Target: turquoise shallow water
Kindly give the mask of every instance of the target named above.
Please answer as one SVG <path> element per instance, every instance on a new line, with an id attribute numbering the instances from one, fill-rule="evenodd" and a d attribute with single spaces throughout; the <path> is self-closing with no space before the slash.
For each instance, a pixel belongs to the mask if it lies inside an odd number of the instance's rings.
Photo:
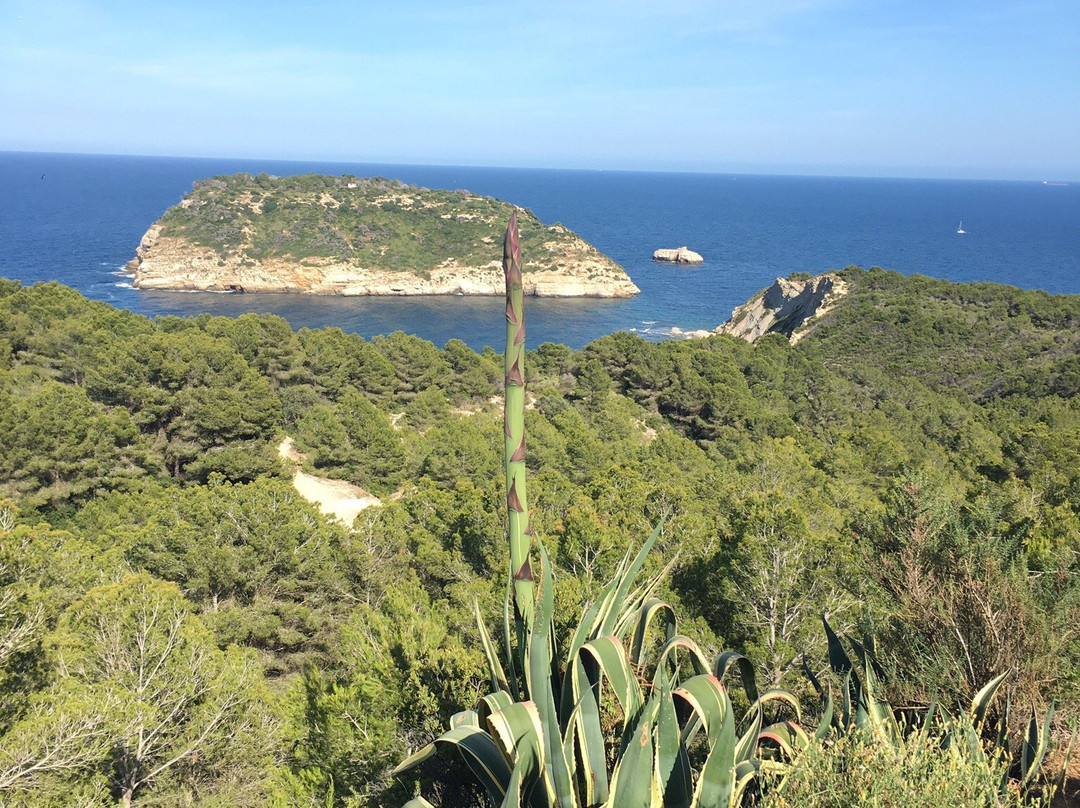
<path id="1" fill-rule="evenodd" d="M 491 195 L 531 209 L 546 223 L 562 222 L 621 263 L 643 292 L 632 300 L 528 300 L 529 345 L 555 340 L 577 348 L 604 334 L 627 329 L 658 340 L 674 326 L 687 330 L 714 327 L 728 318 L 732 309 L 778 277 L 797 271 L 815 273 L 852 264 L 882 267 L 957 281 L 990 281 L 1060 293 L 1080 294 L 1080 185 L 1009 182 L 614 172 L 9 153 L 0 153 L 0 275 L 28 283 L 55 279 L 97 299 L 152 316 L 170 314 L 269 312 L 284 316 L 295 328 L 333 326 L 368 337 L 401 329 L 441 344 L 455 337 L 478 349 L 503 341 L 502 303 L 496 298 L 331 298 L 279 295 L 224 295 L 133 290 L 117 272 L 131 257 L 145 229 L 203 177 L 240 171 L 281 175 L 311 172 L 393 177 L 409 183 Z M 684 245 L 706 256 L 705 266 L 689 269 L 652 263 L 654 249 Z"/>

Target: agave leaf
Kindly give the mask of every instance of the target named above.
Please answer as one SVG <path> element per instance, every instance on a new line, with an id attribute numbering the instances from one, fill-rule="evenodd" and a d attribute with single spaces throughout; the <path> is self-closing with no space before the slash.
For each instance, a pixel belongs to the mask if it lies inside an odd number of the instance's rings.
<path id="1" fill-rule="evenodd" d="M 989 707 L 1000 686 L 1008 675 L 1008 670 L 994 678 L 980 689 L 972 700 L 969 713 L 976 731 L 981 731 Z"/>
<path id="2" fill-rule="evenodd" d="M 488 667 L 492 691 L 509 691 L 510 687 L 503 667 L 499 658 L 498 652 L 493 642 L 481 615 L 478 601 L 474 600 L 474 612 L 480 635 L 482 647 Z"/>
<path id="3" fill-rule="evenodd" d="M 632 557 L 632 547 L 628 547 L 618 564 L 610 580 L 606 583 L 599 596 L 587 611 L 588 620 L 583 620 L 575 634 L 580 634 L 583 642 L 606 633 L 603 629 L 606 621 L 617 619 L 617 614 L 612 616 L 613 612 L 619 611 L 621 607 L 619 592 L 624 582 Z"/>
<path id="4" fill-rule="evenodd" d="M 542 773 L 542 764 L 539 759 L 540 746 L 534 742 L 522 747 L 512 772 L 508 785 L 506 795 L 500 808 L 522 808 L 523 802 L 530 800 L 530 796 L 534 796 L 534 788 L 541 779 Z M 534 799 L 530 802 L 536 808 L 548 808 L 550 801 Z"/>
<path id="5" fill-rule="evenodd" d="M 755 707 L 750 709 L 754 716 L 748 728 L 738 740 L 735 751 L 735 759 L 737 763 L 751 760 L 756 749 L 762 724 L 763 716 L 761 704 L 757 702 Z"/>
<path id="6" fill-rule="evenodd" d="M 652 620 L 658 616 L 662 616 L 665 635 L 665 642 L 669 642 L 676 634 L 676 616 L 670 605 L 656 598 L 647 601 L 639 608 L 634 626 L 633 638 L 630 649 L 630 658 L 635 665 L 642 666 L 645 661 L 645 640 L 648 628 Z"/>
<path id="7" fill-rule="evenodd" d="M 867 731 L 871 730 L 873 726 L 866 698 L 866 692 L 860 689 L 857 694 L 857 700 L 855 706 L 854 727 L 860 730 Z"/>
<path id="8" fill-rule="evenodd" d="M 646 558 L 659 536 L 666 520 L 666 513 L 659 521 L 650 536 L 642 546 L 633 561 L 623 569 L 620 564 L 620 573 L 614 581 L 616 585 L 611 593 L 611 597 L 606 599 L 601 615 L 601 623 L 598 635 L 606 635 L 615 633 L 616 624 L 634 580 L 643 565 Z"/>
<path id="9" fill-rule="evenodd" d="M 808 663 L 807 656 L 804 652 L 802 658 L 802 667 L 804 673 L 821 698 L 824 700 L 826 693 L 825 689 L 818 678 L 811 669 Z"/>
<path id="10" fill-rule="evenodd" d="M 505 797 L 512 771 L 507 759 L 489 734 L 473 727 L 461 726 L 448 731 L 398 765 L 390 774 L 395 776 L 422 763 L 433 755 L 439 746 L 452 747 L 458 752 L 475 777 L 486 790 L 493 803 L 501 804 Z"/>
<path id="11" fill-rule="evenodd" d="M 938 705 L 937 702 L 931 702 L 918 730 L 916 731 L 916 735 L 920 742 L 928 738 L 933 725 L 934 720 Z"/>
<path id="12" fill-rule="evenodd" d="M 663 797 L 663 808 L 688 808 L 692 795 L 692 774 L 686 750 L 681 741 L 677 716 L 673 700 L 670 681 L 665 671 L 660 667 L 655 680 L 654 692 L 659 700 L 655 725 L 655 777 Z"/>
<path id="13" fill-rule="evenodd" d="M 514 766 L 508 785 L 506 795 L 499 808 L 522 808 L 523 799 L 527 800 L 535 785 L 535 780 L 539 778 L 540 772 L 535 765 L 535 759 L 525 758 L 520 759 Z"/>
<path id="14" fill-rule="evenodd" d="M 543 733 L 538 710 L 533 701 L 511 703 L 504 709 L 489 715 L 487 721 L 491 734 L 497 738 L 506 757 L 513 762 L 513 769 L 507 785 L 503 806 L 519 806 L 523 797 L 527 799 L 544 768 L 544 752 L 541 740 Z"/>
<path id="15" fill-rule="evenodd" d="M 574 753 L 578 743 L 580 711 L 581 705 L 576 709 L 572 711 L 566 723 L 567 728 L 562 738 L 562 752 L 569 768 L 569 774 L 571 781 L 576 783 L 579 790 L 588 785 L 589 776 L 578 779 L 579 769 L 578 756 Z M 586 804 L 590 804 L 588 798 L 588 794 L 584 794 Z"/>
<path id="16" fill-rule="evenodd" d="M 539 762 L 543 766 L 543 750 L 540 745 L 539 740 L 543 732 L 538 711 L 534 701 L 513 702 L 505 708 L 487 715 L 487 723 L 493 736 L 499 741 L 506 756 L 509 760 L 516 762 L 529 745 L 536 745 Z"/>
<path id="17" fill-rule="evenodd" d="M 423 763 L 437 753 L 437 749 L 436 742 L 441 739 L 441 737 L 414 752 L 399 763 L 391 772 L 391 776 L 396 776 Z"/>
<path id="18" fill-rule="evenodd" d="M 1011 693 L 1007 692 L 1005 712 L 1002 717 L 996 747 L 998 755 L 1004 760 L 1011 760 L 1011 751 L 1008 732 L 1008 716 L 1011 709 Z M 997 789 L 1000 795 L 1007 795 L 1010 778 L 1010 768 L 1005 766 Z"/>
<path id="19" fill-rule="evenodd" d="M 737 764 L 735 770 L 735 783 L 733 791 L 729 799 L 729 806 L 736 806 L 741 804 L 743 795 L 746 789 L 759 772 L 761 768 L 761 761 L 753 760 L 746 760 Z"/>
<path id="20" fill-rule="evenodd" d="M 852 715 L 851 684 L 852 672 L 849 670 L 845 675 L 842 691 L 843 698 L 841 707 L 840 724 L 841 728 L 846 731 L 856 724 L 856 718 Z"/>
<path id="21" fill-rule="evenodd" d="M 460 726 L 468 726 L 480 729 L 481 726 L 477 711 L 470 709 L 454 713 L 450 719 L 450 727 L 453 728 Z"/>
<path id="22" fill-rule="evenodd" d="M 767 739 L 776 743 L 780 751 L 791 761 L 797 754 L 807 748 L 811 743 L 810 737 L 800 725 L 792 721 L 783 721 L 771 725 L 763 729 L 759 734 L 759 741 Z"/>
<path id="23" fill-rule="evenodd" d="M 958 728 L 961 736 L 959 740 L 961 741 L 962 747 L 958 744 L 958 749 L 962 749 L 962 754 L 970 760 L 976 761 L 981 764 L 985 764 L 987 760 L 986 754 L 982 744 L 982 740 L 979 734 L 970 722 L 962 722 Z"/>
<path id="24" fill-rule="evenodd" d="M 798 753 L 807 749 L 810 744 L 810 737 L 805 730 L 793 721 L 784 721 L 769 725 L 758 733 L 758 740 L 769 740 L 775 743 L 788 760 L 793 760 Z"/>
<path id="25" fill-rule="evenodd" d="M 865 645 L 850 635 L 845 635 L 845 638 L 855 652 L 859 659 L 860 666 L 864 669 L 872 669 L 875 675 L 880 679 L 884 679 L 885 675 L 869 645 Z"/>
<path id="26" fill-rule="evenodd" d="M 823 614 L 822 621 L 827 635 L 828 643 L 828 652 L 830 665 L 835 673 L 840 674 L 845 674 L 853 671 L 854 667 L 839 638 L 832 629 L 824 615 Z"/>
<path id="27" fill-rule="evenodd" d="M 686 680 L 673 692 L 673 696 L 685 702 L 696 716 L 707 732 L 709 751 L 699 775 L 692 805 L 707 808 L 711 806 L 728 806 L 733 796 L 735 788 L 735 771 L 737 742 L 730 700 L 720 680 L 712 675 L 699 675 Z M 688 745 L 694 731 L 689 728 L 695 722 L 689 722 L 683 732 L 683 745 Z"/>
<path id="28" fill-rule="evenodd" d="M 1047 711 L 1040 731 L 1037 715 L 1033 709 L 1025 739 L 1021 752 L 1021 775 L 1020 786 L 1021 790 L 1026 790 L 1033 783 L 1047 751 L 1049 743 L 1051 722 L 1054 709 L 1052 705 Z"/>
<path id="29" fill-rule="evenodd" d="M 579 664 L 579 653 L 582 646 L 591 639 L 595 639 L 594 629 L 598 629 L 600 621 L 597 617 L 599 610 L 599 601 L 594 601 L 586 610 L 576 628 L 567 652 L 568 676 L 575 676 L 574 667 Z M 563 726 L 568 726 L 569 718 L 581 697 L 580 693 L 576 692 L 573 687 L 567 687 L 564 682 L 560 695 L 560 719 Z M 590 671 L 590 681 L 595 685 L 598 681 L 594 672 Z"/>
<path id="30" fill-rule="evenodd" d="M 604 587 L 593 606 L 589 610 L 592 614 L 592 619 L 587 630 L 587 637 L 594 637 L 604 633 L 603 627 L 612 612 L 620 607 L 615 603 L 618 598 L 619 589 L 624 579 L 631 560 L 631 551 L 629 547 L 623 557 L 619 562 L 611 579 Z"/>
<path id="31" fill-rule="evenodd" d="M 524 669 L 524 625 L 521 621 L 511 617 L 513 596 L 512 573 L 507 575 L 507 581 L 504 599 L 503 620 L 503 637 L 505 658 L 507 661 L 509 690 L 515 701 L 522 700 L 522 694 L 519 688 L 517 671 L 518 667 Z M 516 634 L 517 640 L 517 652 L 511 638 Z"/>
<path id="32" fill-rule="evenodd" d="M 737 665 L 740 675 L 743 688 L 750 702 L 756 702 L 759 696 L 756 683 L 756 675 L 752 663 L 743 655 L 733 651 L 720 653 L 715 660 L 713 674 L 722 681 L 726 676 L 733 665 Z"/>
<path id="33" fill-rule="evenodd" d="M 495 693 L 485 695 L 478 700 L 476 708 L 477 718 L 477 726 L 486 726 L 487 717 L 492 713 L 497 712 L 506 708 L 515 701 L 510 694 L 504 691 L 500 691 Z"/>
<path id="34" fill-rule="evenodd" d="M 666 666 L 670 658 L 681 650 L 685 650 L 688 654 L 695 674 L 708 674 L 711 670 L 711 666 L 707 658 L 696 642 L 689 638 L 682 635 L 676 635 L 668 640 L 659 652 L 657 662 L 657 670 Z"/>
<path id="35" fill-rule="evenodd" d="M 825 708 L 817 729 L 814 735 L 815 740 L 822 741 L 827 738 L 832 727 L 834 716 L 834 706 L 831 691 L 826 696 L 826 703 Z"/>
<path id="36" fill-rule="evenodd" d="M 1009 737 L 1009 729 L 1011 709 L 1011 693 L 1006 689 L 1005 705 L 999 721 L 998 732 L 993 749 L 993 753 L 997 759 L 1004 761 L 1011 761 L 1011 751 Z M 1002 796 L 1007 796 L 1010 777 L 1010 767 L 1004 766 L 998 785 L 998 793 Z"/>
<path id="37" fill-rule="evenodd" d="M 945 706 L 938 704 L 938 711 L 941 717 L 941 721 L 943 732 L 940 743 L 940 749 L 947 751 L 951 751 L 956 754 L 957 745 L 956 732 L 956 721 Z"/>
<path id="38" fill-rule="evenodd" d="M 869 724 L 880 737 L 894 743 L 898 742 L 902 736 L 891 707 L 885 702 L 876 697 L 877 681 L 872 665 L 865 668 L 865 669 L 865 689 L 863 693 L 863 700 L 868 717 Z"/>
<path id="39" fill-rule="evenodd" d="M 801 707 L 797 697 L 789 691 L 779 688 L 775 688 L 767 691 L 759 696 L 757 700 L 750 705 L 750 711 L 756 706 L 762 707 L 771 702 L 782 702 L 791 707 L 795 714 L 797 720 L 802 721 Z"/>
<path id="40" fill-rule="evenodd" d="M 599 616 L 601 604 L 599 599 L 589 605 L 576 628 L 567 651 L 567 659 L 573 659 L 582 645 L 586 642 L 596 637 L 600 626 L 601 620 Z"/>
<path id="41" fill-rule="evenodd" d="M 618 700 L 624 714 L 624 731 L 644 705 L 644 697 L 624 647 L 615 636 L 605 636 L 591 641 L 582 647 L 581 654 L 593 660 L 611 684 L 613 692 Z M 584 689 L 576 686 L 576 689 L 584 693 Z"/>
<path id="42" fill-rule="evenodd" d="M 1011 693 L 1006 690 L 1006 697 L 1005 706 L 1000 720 L 996 744 L 996 748 L 1002 751 L 1007 759 L 1009 755 L 1009 737 L 1008 730 L 1011 712 Z"/>
<path id="43" fill-rule="evenodd" d="M 635 621 L 638 610 L 651 599 L 663 580 L 667 577 L 675 565 L 676 559 L 672 559 L 663 568 L 644 583 L 634 588 L 623 600 L 620 612 L 613 633 L 621 638 L 625 638 L 628 634 L 631 626 Z"/>
<path id="44" fill-rule="evenodd" d="M 691 720 L 686 720 L 683 726 L 682 737 L 683 743 L 689 745 L 698 729 L 704 727 L 709 738 L 710 744 L 714 743 L 722 725 L 725 712 L 730 711 L 730 700 L 721 681 L 710 674 L 692 676 L 682 682 L 673 692 L 673 696 L 688 707 Z"/>
<path id="45" fill-rule="evenodd" d="M 563 688 L 564 701 L 568 694 L 577 702 L 567 719 L 568 734 L 564 741 L 564 751 L 567 760 L 574 765 L 580 757 L 582 777 L 579 781 L 582 785 L 585 805 L 599 805 L 607 800 L 609 790 L 605 744 L 600 716 L 600 665 L 593 657 L 580 655 L 573 659 L 570 685 Z M 573 754 L 572 741 L 577 738 L 577 756 Z"/>
<path id="46" fill-rule="evenodd" d="M 541 574 L 539 610 L 535 617 L 527 650 L 526 674 L 530 696 L 537 708 L 541 725 L 541 744 L 544 764 L 542 768 L 545 786 L 556 805 L 575 805 L 576 801 L 569 766 L 563 754 L 562 736 L 552 683 L 552 621 L 554 606 L 554 591 L 550 560 L 543 542 L 537 542 L 541 558 Z"/>
<path id="47" fill-rule="evenodd" d="M 659 786 L 654 774 L 655 761 L 652 735 L 659 707 L 659 698 L 653 697 L 633 718 L 612 775 L 608 804 L 620 808 L 661 808 Z"/>

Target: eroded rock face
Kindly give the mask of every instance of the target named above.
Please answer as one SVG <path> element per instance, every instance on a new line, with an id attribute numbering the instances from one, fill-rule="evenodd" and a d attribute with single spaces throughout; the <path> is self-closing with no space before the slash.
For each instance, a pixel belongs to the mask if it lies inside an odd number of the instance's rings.
<path id="1" fill-rule="evenodd" d="M 133 286 L 142 289 L 259 293 L 294 293 L 349 296 L 464 295 L 504 295 L 505 285 L 500 258 L 482 266 L 462 266 L 451 260 L 424 274 L 407 271 L 359 267 L 328 259 L 310 258 L 299 261 L 280 259 L 253 261 L 234 255 L 225 256 L 182 239 L 160 236 L 159 229 L 153 226 L 142 239 L 135 258 L 126 267 L 135 275 Z M 582 241 L 581 249 L 562 255 L 562 267 L 530 272 L 524 276 L 524 294 L 546 297 L 600 297 L 629 298 L 639 293 L 638 287 L 611 261 Z"/>
<path id="2" fill-rule="evenodd" d="M 676 249 L 659 249 L 654 252 L 652 260 L 657 261 L 682 264 L 700 264 L 704 263 L 704 258 L 699 254 L 684 246 Z"/>
<path id="3" fill-rule="evenodd" d="M 735 309 L 730 320 L 717 328 L 715 333 L 726 333 L 753 342 L 766 333 L 782 333 L 794 343 L 807 333 L 806 325 L 834 305 L 836 301 L 847 292 L 847 287 L 839 276 L 830 273 L 821 275 L 805 281 L 780 278 L 771 286 L 749 302 Z"/>

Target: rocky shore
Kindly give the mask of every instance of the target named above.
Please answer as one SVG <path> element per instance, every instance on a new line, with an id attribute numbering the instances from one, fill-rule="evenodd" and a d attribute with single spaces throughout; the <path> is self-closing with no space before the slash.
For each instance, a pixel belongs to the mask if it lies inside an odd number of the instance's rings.
<path id="1" fill-rule="evenodd" d="M 671 329 L 670 335 L 675 338 L 690 339 L 704 338 L 717 334 L 727 334 L 752 342 L 769 333 L 782 333 L 794 344 L 809 332 L 814 321 L 830 310 L 848 291 L 847 284 L 835 273 L 827 273 L 807 279 L 795 279 L 779 278 L 769 287 L 733 311 L 731 319 L 712 330 L 685 331 L 676 327 Z"/>
<path id="2" fill-rule="evenodd" d="M 501 258 L 479 266 L 463 266 L 450 258 L 434 269 L 422 272 L 358 266 L 328 258 L 307 258 L 299 261 L 285 258 L 250 259 L 237 252 L 222 257 L 218 252 L 180 237 L 161 236 L 161 225 L 153 225 L 142 238 L 135 258 L 125 267 L 134 277 L 133 286 L 142 289 L 258 293 L 292 293 L 351 296 L 446 295 L 504 295 Z M 555 268 L 528 272 L 523 279 L 525 294 L 546 297 L 630 298 L 641 291 L 619 266 L 583 241 L 569 247 L 561 244 Z M 492 253 L 499 253 L 501 248 L 493 246 Z"/>

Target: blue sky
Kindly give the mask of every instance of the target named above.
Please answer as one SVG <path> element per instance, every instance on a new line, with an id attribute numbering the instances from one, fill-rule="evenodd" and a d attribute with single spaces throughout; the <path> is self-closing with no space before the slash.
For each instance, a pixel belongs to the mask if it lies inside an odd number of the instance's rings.
<path id="1" fill-rule="evenodd" d="M 0 0 L 0 150 L 22 150 L 544 167 L 1080 180 L 1080 0 L 980 0 L 735 0 L 430 2 L 419 0 L 276 2 Z"/>

